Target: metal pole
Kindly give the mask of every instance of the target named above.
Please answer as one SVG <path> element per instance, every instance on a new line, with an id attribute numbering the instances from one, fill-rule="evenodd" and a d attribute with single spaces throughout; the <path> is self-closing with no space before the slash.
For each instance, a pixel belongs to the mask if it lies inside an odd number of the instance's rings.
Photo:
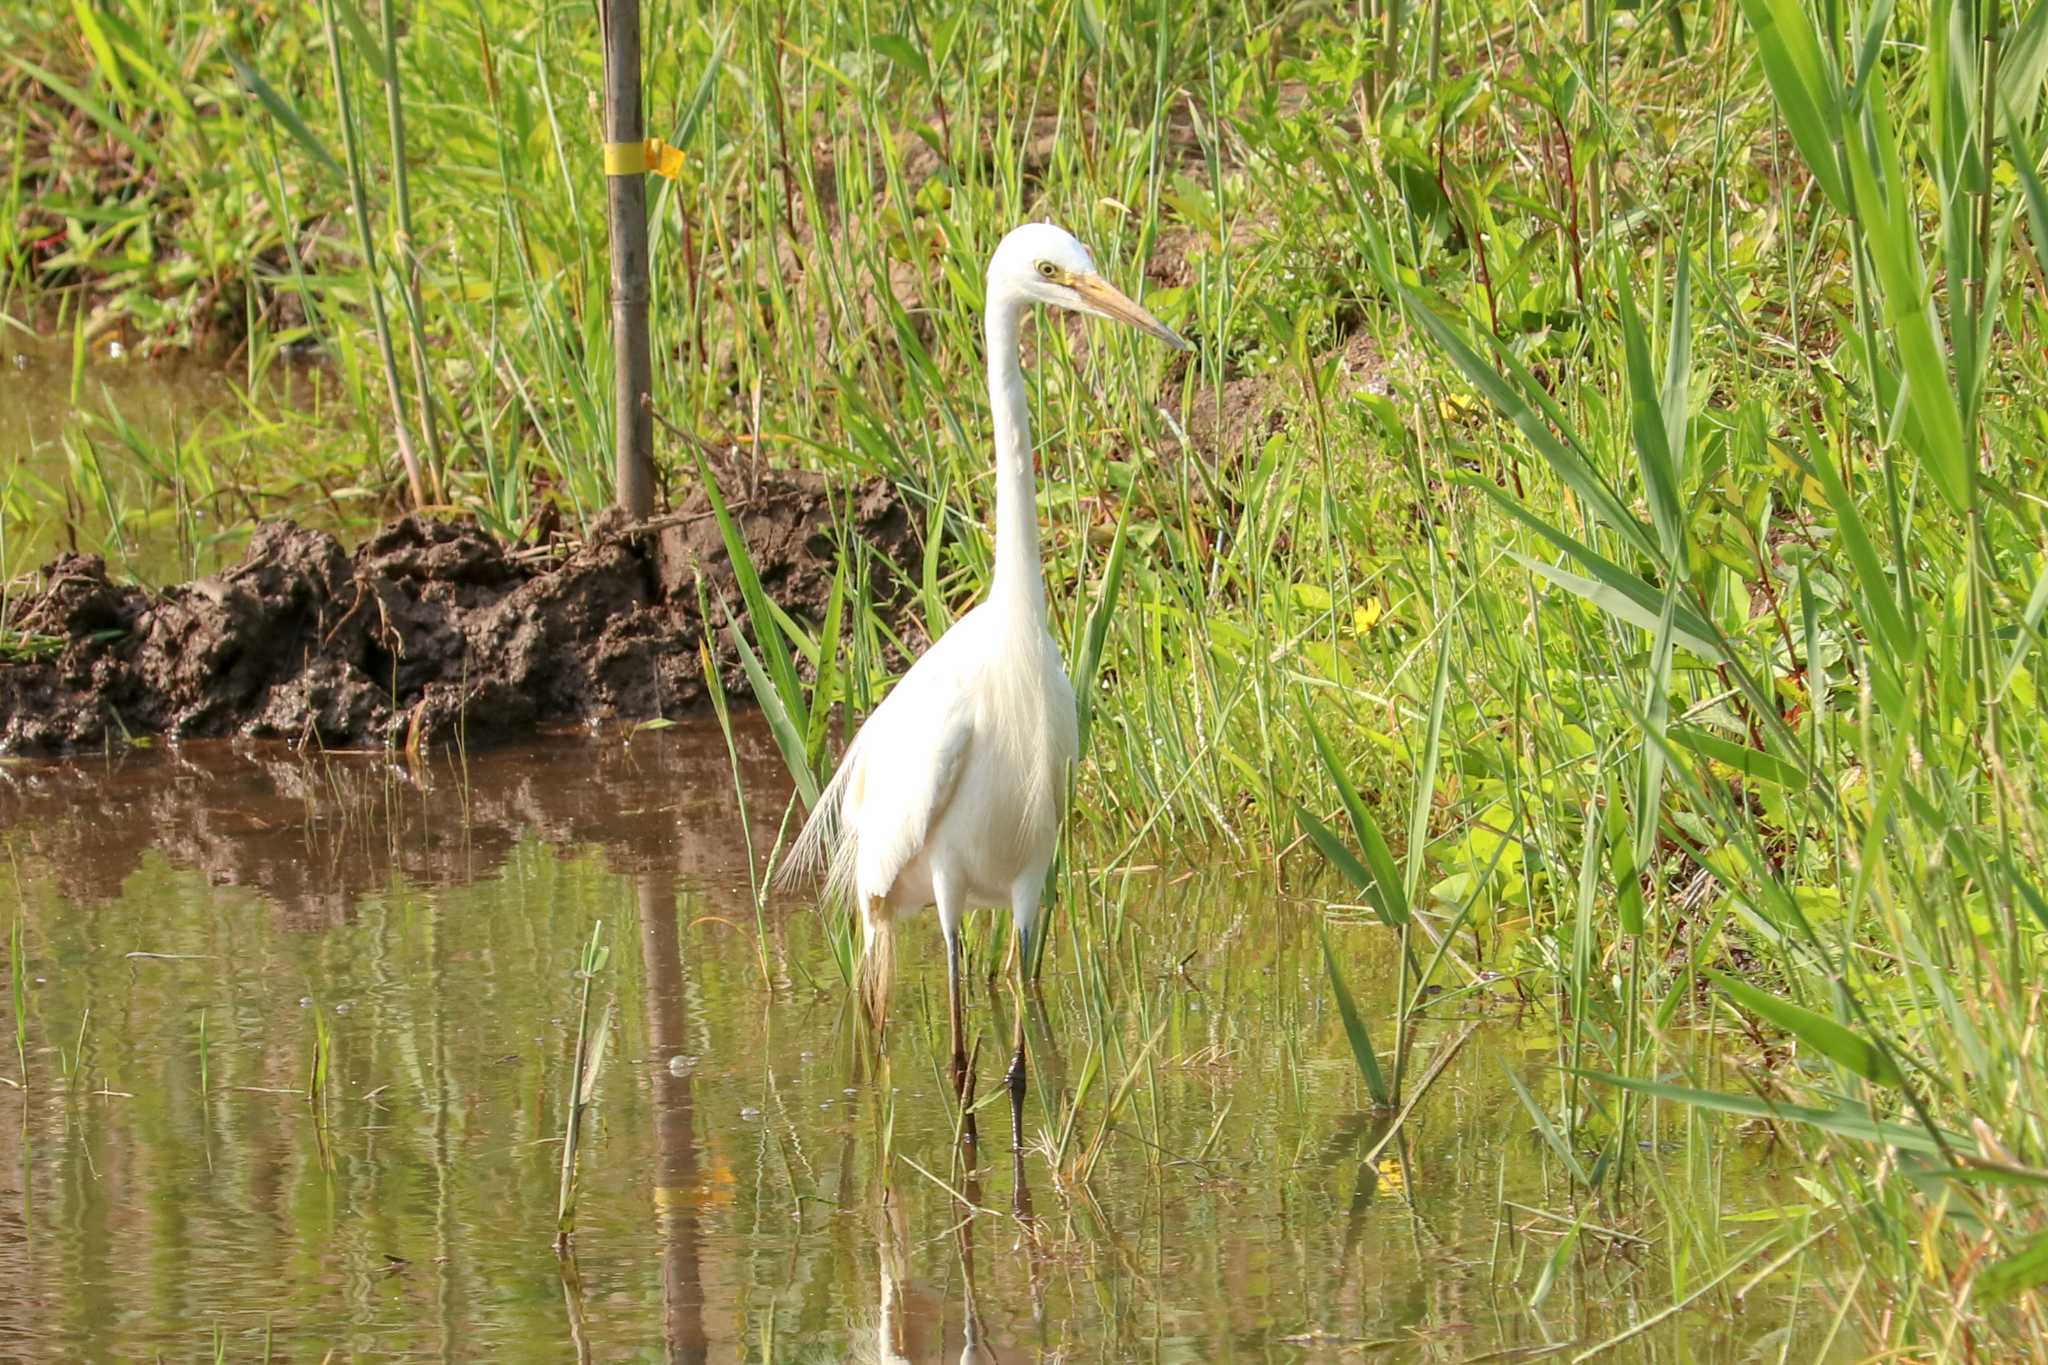
<path id="1" fill-rule="evenodd" d="M 644 174 L 607 175 L 611 297 L 615 368 L 616 493 L 618 506 L 634 521 L 652 516 L 654 499 L 653 422 L 642 397 L 651 393 L 651 358 L 648 317 L 649 275 Z M 602 0 L 600 12 L 605 59 L 604 101 L 605 140 L 610 143 L 639 143 L 644 137 L 641 101 L 640 0 Z"/>

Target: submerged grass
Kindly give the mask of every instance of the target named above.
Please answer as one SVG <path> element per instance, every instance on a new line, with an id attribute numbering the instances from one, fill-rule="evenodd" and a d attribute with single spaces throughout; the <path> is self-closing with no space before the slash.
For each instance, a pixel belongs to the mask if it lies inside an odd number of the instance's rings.
<path id="1" fill-rule="evenodd" d="M 563 1107 L 560 1172 L 555 1249 L 567 1260 L 576 1230 L 576 1183 L 585 1112 L 593 1102 L 609 1044 L 615 1002 L 607 1002 L 594 1028 L 590 1010 L 592 984 L 609 960 L 611 948 L 602 942 L 604 922 L 594 923 L 589 941 L 582 948 L 577 976 L 580 983 L 574 1050 Z"/>
<path id="2" fill-rule="evenodd" d="M 1004 226 L 1031 213 L 1065 220 L 1199 352 L 1184 369 L 1107 330 L 1040 326 L 1035 382 L 1052 596 L 1086 701 L 1092 758 L 1045 948 L 1074 973 L 1089 1021 L 1071 1108 L 1049 1115 L 1047 1145 L 1083 1180 L 1111 1120 L 1144 1124 L 1146 962 L 1185 961 L 1205 944 L 1136 940 L 1113 884 L 1192 838 L 1305 870 L 1296 830 L 1338 868 L 1327 961 L 1335 1000 L 1359 936 L 1397 935 L 1397 1009 L 1346 1031 L 1369 1098 L 1402 1105 L 1414 1031 L 1457 1008 L 1518 1003 L 1550 1042 L 1550 1081 L 1516 1089 L 1575 1206 L 1673 1244 L 1672 1311 L 1737 1295 L 1748 1274 L 1823 1237 L 1852 1239 L 1863 1268 L 1835 1293 L 1844 1333 L 1934 1357 L 2048 1335 L 2033 1288 L 2048 1279 L 2048 1069 L 2042 1066 L 2044 492 L 2043 100 L 2048 4 L 1670 7 L 1387 5 L 1364 27 L 1340 11 L 997 4 L 650 8 L 650 127 L 687 147 L 683 179 L 654 193 L 656 408 L 692 441 L 665 452 L 672 487 L 700 478 L 694 440 L 895 482 L 926 521 L 925 562 L 900 586 L 851 559 L 827 623 L 790 621 L 748 579 L 748 676 L 803 787 L 901 659 L 972 599 L 990 566 L 987 418 L 977 383 L 980 262 Z M 608 501 L 608 351 L 593 31 L 579 13 L 431 0 L 369 20 L 351 0 L 250 24 L 183 0 L 111 0 L 0 19 L 11 107 L 0 272 L 15 297 L 62 308 L 79 355 L 116 330 L 182 344 L 209 330 L 233 337 L 250 384 L 309 347 L 322 355 L 350 427 L 313 455 L 287 444 L 237 477 L 269 494 L 339 463 L 366 508 L 397 503 L 410 420 L 426 431 L 433 496 L 509 536 L 553 505 L 577 522 Z M 56 463 L 9 470 L 7 543 L 56 506 L 121 551 L 150 518 L 220 497 L 192 448 L 79 423 Z M 1798 1229 L 1738 1237 L 1676 1196 L 1661 1143 L 1711 1179 L 1729 1134 L 1713 1113 L 1769 1124 L 1810 1164 Z M 357 138 L 347 88 L 387 94 L 388 148 Z M 403 300 L 412 371 L 400 368 L 385 292 Z M 895 586 L 916 605 L 912 621 L 874 607 Z M 1091 1089 L 1115 1096 L 1104 1118 L 1080 1118 Z"/>

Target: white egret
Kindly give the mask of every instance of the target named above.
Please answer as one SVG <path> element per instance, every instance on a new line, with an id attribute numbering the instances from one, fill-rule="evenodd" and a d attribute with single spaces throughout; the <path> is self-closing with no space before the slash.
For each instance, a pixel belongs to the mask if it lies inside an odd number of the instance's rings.
<path id="1" fill-rule="evenodd" d="M 1068 232 L 1044 223 L 1020 226 L 1003 237 L 988 265 L 985 315 L 988 376 L 996 449 L 996 543 L 990 592 L 922 655 L 860 728 L 792 849 L 792 875 L 825 865 L 829 889 L 853 894 L 864 929 L 863 988 L 872 1016 L 883 1019 L 893 970 L 894 919 L 935 905 L 946 948 L 954 1083 L 964 1104 L 972 1097 L 962 1029 L 960 928 L 968 907 L 1010 908 L 1018 932 L 1020 968 L 1029 961 L 1043 883 L 1053 858 L 1069 771 L 1079 754 L 1075 699 L 1047 621 L 1027 398 L 1020 356 L 1020 330 L 1027 310 L 1039 303 L 1125 322 L 1185 350 L 1189 344 L 1102 277 L 1088 249 Z M 1017 1141 L 1026 1085 L 1022 1004 L 1008 1078 Z"/>

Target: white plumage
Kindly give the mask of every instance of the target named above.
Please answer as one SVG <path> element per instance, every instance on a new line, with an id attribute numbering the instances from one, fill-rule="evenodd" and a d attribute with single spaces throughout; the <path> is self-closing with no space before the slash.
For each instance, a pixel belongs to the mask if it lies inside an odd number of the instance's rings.
<path id="1" fill-rule="evenodd" d="M 1047 625 L 1028 414 L 1018 341 L 1023 315 L 1036 302 L 1122 320 L 1183 348 L 1188 344 L 1103 279 L 1084 245 L 1051 224 L 1028 224 L 1007 234 L 990 260 L 985 322 L 997 468 L 996 565 L 988 598 L 959 619 L 913 666 L 864 723 L 795 843 L 788 866 L 794 876 L 825 866 L 828 890 L 851 895 L 864 924 L 863 984 L 872 1014 L 883 1018 L 892 971 L 894 918 L 933 904 L 947 947 L 955 1081 L 965 1102 L 971 1095 L 960 1022 L 959 925 L 969 907 L 1009 907 L 1027 954 L 1057 840 L 1069 771 L 1079 755 L 1074 695 Z M 1013 1116 L 1021 1125 L 1024 1060 L 1021 1023 L 1010 1075 Z"/>

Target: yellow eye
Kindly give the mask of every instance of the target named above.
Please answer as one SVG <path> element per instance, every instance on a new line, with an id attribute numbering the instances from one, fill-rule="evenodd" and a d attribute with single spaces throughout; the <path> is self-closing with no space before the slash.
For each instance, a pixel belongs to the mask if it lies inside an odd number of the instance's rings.
<path id="1" fill-rule="evenodd" d="M 1037 265 L 1038 274 L 1048 279 L 1054 279 L 1058 272 L 1056 267 L 1051 261 L 1040 261 Z"/>

